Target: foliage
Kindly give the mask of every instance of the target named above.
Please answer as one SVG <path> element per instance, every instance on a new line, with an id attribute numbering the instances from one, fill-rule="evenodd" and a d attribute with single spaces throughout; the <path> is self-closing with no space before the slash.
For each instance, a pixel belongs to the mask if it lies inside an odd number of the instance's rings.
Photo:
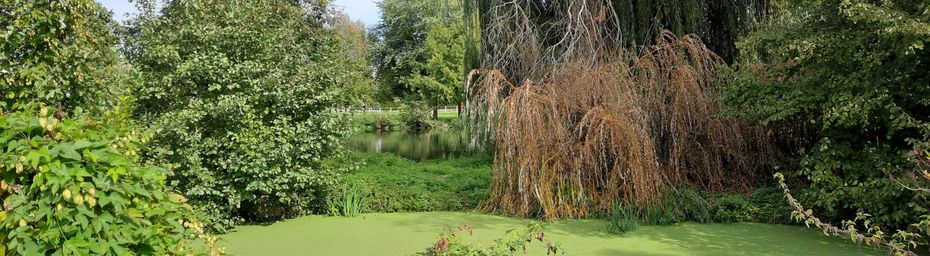
<path id="1" fill-rule="evenodd" d="M 790 210 L 782 198 L 780 190 L 774 191 L 770 188 L 759 189 L 751 194 L 748 201 L 745 196 L 739 194 L 713 193 L 700 193 L 690 188 L 679 188 L 666 191 L 658 205 L 640 210 L 638 215 L 646 224 L 663 225 L 669 225 L 687 221 L 692 221 L 702 223 L 727 223 L 749 221 L 764 223 L 785 224 L 793 222 L 787 217 Z M 774 211 L 787 210 L 787 211 L 776 212 Z"/>
<path id="2" fill-rule="evenodd" d="M 413 74 L 405 80 L 416 93 L 418 100 L 423 101 L 430 106 L 438 106 L 458 103 L 463 101 L 463 91 L 464 77 L 466 73 L 462 61 L 464 57 L 464 23 L 459 15 L 454 15 L 449 22 L 434 21 L 430 23 L 423 49 L 426 61 L 419 67 L 423 72 Z"/>
<path id="3" fill-rule="evenodd" d="M 359 78 L 348 77 L 346 59 L 333 34 L 322 27 L 321 21 L 293 2 L 271 0 L 249 1 L 236 4 L 215 0 L 169 1 L 158 16 L 148 9 L 131 22 L 132 28 L 126 38 L 125 54 L 141 72 L 145 82 L 133 91 L 139 102 L 136 117 L 154 130 L 155 136 L 150 144 L 154 149 L 147 160 L 172 165 L 169 184 L 185 194 L 193 204 L 210 216 L 211 228 L 220 231 L 244 219 L 259 221 L 275 220 L 314 210 L 325 211 L 323 192 L 335 181 L 341 170 L 323 164 L 323 159 L 337 157 L 342 151 L 342 140 L 350 130 L 347 121 L 336 109 L 358 101 L 345 84 Z"/>
<path id="4" fill-rule="evenodd" d="M 355 217 L 359 216 L 362 212 L 364 197 L 359 190 L 353 183 L 349 182 L 350 183 L 342 182 L 342 187 L 343 185 L 341 197 L 339 197 L 329 201 L 329 206 L 330 208 L 329 213 L 334 216 Z"/>
<path id="5" fill-rule="evenodd" d="M 712 214 L 712 210 L 708 201 L 695 190 L 687 188 L 681 188 L 672 192 L 677 195 L 677 199 L 674 205 L 669 206 L 681 211 L 682 220 L 694 221 L 702 223 L 707 223 L 713 221 Z"/>
<path id="6" fill-rule="evenodd" d="M 382 102 L 395 99 L 420 100 L 428 99 L 434 102 L 442 102 L 447 99 L 454 98 L 455 79 L 464 77 L 464 71 L 456 75 L 456 72 L 463 69 L 462 56 L 464 51 L 460 37 L 462 8 L 460 1 L 446 0 L 387 0 L 377 3 L 382 11 L 382 19 L 377 28 L 376 33 L 382 41 L 375 53 L 375 63 Z"/>
<path id="7" fill-rule="evenodd" d="M 472 210 L 485 198 L 490 178 L 490 158 L 483 156 L 467 157 L 449 160 L 427 160 L 420 163 L 391 154 L 370 154 L 356 153 L 351 157 L 354 162 L 362 162 L 359 169 L 349 174 L 346 178 L 354 181 L 366 201 L 362 209 L 366 212 L 399 212 Z"/>
<path id="8" fill-rule="evenodd" d="M 381 113 L 356 113 L 352 115 L 353 126 L 360 131 L 392 131 L 401 130 L 404 126 L 401 118 L 401 114 L 388 112 L 383 112 Z"/>
<path id="9" fill-rule="evenodd" d="M 666 190 L 663 194 L 661 200 L 655 205 L 643 208 L 636 208 L 638 214 L 646 225 L 671 225 L 690 220 L 684 211 L 692 209 L 702 209 L 697 207 L 701 207 L 706 210 L 708 206 L 704 200 L 703 203 L 705 204 L 697 206 L 693 205 L 687 205 L 693 208 L 688 208 L 685 206 L 679 206 L 678 204 L 681 199 L 680 195 L 673 190 Z"/>
<path id="10" fill-rule="evenodd" d="M 491 211 L 522 216 L 537 216 L 549 219 L 604 215 L 617 200 L 642 210 L 659 204 L 666 189 L 683 186 L 711 192 L 748 191 L 763 182 L 769 158 L 775 155 L 765 128 L 718 115 L 722 106 L 716 90 L 715 75 L 722 61 L 697 38 L 687 35 L 680 38 L 666 31 L 660 36 L 658 43 L 642 53 L 622 52 L 607 61 L 581 56 L 564 56 L 574 61 L 540 70 L 539 80 L 513 81 L 498 69 L 473 71 L 470 77 L 477 79 L 468 92 L 470 131 L 484 141 L 492 141 L 497 146 L 491 194 L 486 208 Z M 565 41 L 587 40 L 584 32 L 566 36 Z M 543 28 L 529 27 L 515 33 L 531 36 Z M 527 61 L 549 56 L 527 56 Z M 546 48 L 543 52 L 558 51 L 558 48 Z M 579 51 L 599 51 L 582 47 Z M 595 30 L 591 34 L 604 32 Z"/>
<path id="11" fill-rule="evenodd" d="M 903 230 L 899 230 L 888 239 L 882 229 L 871 220 L 871 215 L 863 213 L 857 213 L 855 219 L 850 221 L 844 220 L 842 226 L 838 227 L 822 221 L 813 214 L 813 209 L 805 209 L 793 196 L 785 181 L 784 175 L 780 173 L 775 173 L 774 177 L 778 183 L 788 204 L 792 207 L 791 217 L 798 222 L 802 222 L 809 227 L 812 225 L 822 230 L 825 235 L 842 236 L 846 236 L 850 238 L 852 242 L 887 248 L 892 253 L 896 255 L 916 256 L 916 254 L 909 249 L 916 248 L 919 244 L 915 239 L 921 236 L 916 233 L 910 232 Z M 911 225 L 922 232 L 930 236 L 930 215 L 925 215 L 922 221 Z M 865 233 L 859 230 L 860 223 L 865 229 Z"/>
<path id="12" fill-rule="evenodd" d="M 728 62 L 732 61 L 737 53 L 734 43 L 738 37 L 751 29 L 757 21 L 767 19 L 770 8 L 770 0 L 610 0 L 603 1 L 535 0 L 511 1 L 507 0 L 465 0 L 465 8 L 469 26 L 467 65 L 469 69 L 488 68 L 498 69 L 507 77 L 518 82 L 528 79 L 539 81 L 544 78 L 547 72 L 553 68 L 572 62 L 578 57 L 602 60 L 624 49 L 635 52 L 647 51 L 650 46 L 661 41 L 657 39 L 666 29 L 677 35 L 691 34 L 704 39 L 708 47 Z M 540 28 L 530 33 L 523 33 L 526 27 Z"/>
<path id="13" fill-rule="evenodd" d="M 28 103 L 40 103 L 57 107 L 66 112 L 80 106 L 95 112 L 103 112 L 114 104 L 111 95 L 118 94 L 131 80 L 132 73 L 126 65 L 122 64 L 114 47 L 119 42 L 111 32 L 114 25 L 108 11 L 92 0 L 36 1 L 14 1 L 0 2 L 0 27 L 0 109 L 25 108 Z"/>
<path id="14" fill-rule="evenodd" d="M 850 219 L 858 212 L 870 212 L 875 223 L 888 228 L 903 229 L 922 215 L 930 213 L 927 203 L 930 195 L 902 189 L 888 176 L 901 176 L 913 170 L 913 163 L 907 159 L 908 152 L 923 150 L 930 139 L 930 85 L 930 78 L 926 72 L 930 67 L 930 49 L 924 46 L 930 42 L 930 6 L 923 1 L 890 0 L 877 1 L 820 0 L 816 1 L 791 1 L 784 12 L 758 31 L 750 34 L 739 43 L 743 58 L 723 94 L 732 114 L 776 127 L 781 145 L 800 158 L 799 175 L 810 181 L 810 188 L 801 199 L 831 221 Z"/>
<path id="15" fill-rule="evenodd" d="M 693 221 L 701 223 L 706 223 L 713 222 L 711 203 L 702 195 L 693 189 L 689 188 L 680 188 L 672 190 L 667 190 L 664 194 L 660 205 L 646 209 L 646 214 L 645 219 L 649 224 L 668 225 L 684 221 Z"/>
<path id="16" fill-rule="evenodd" d="M 165 171 L 157 166 L 138 164 L 138 153 L 142 150 L 141 143 L 146 137 L 136 133 L 113 129 L 114 125 L 85 118 L 80 108 L 75 109 L 73 118 L 58 119 L 64 114 L 53 109 L 43 108 L 39 111 L 10 112 L 0 116 L 0 144 L 6 145 L 0 156 L 0 201 L 4 202 L 0 214 L 0 244 L 5 245 L 8 252 L 17 255 L 168 255 L 217 254 L 222 252 L 214 247 L 217 238 L 204 234 L 203 226 L 183 196 L 168 191 L 165 185 Z"/>
<path id="17" fill-rule="evenodd" d="M 431 129 L 435 124 L 429 113 L 429 109 L 426 105 L 413 103 L 405 107 L 401 114 L 401 119 L 404 124 L 409 131 L 418 132 L 426 131 Z"/>
<path id="18" fill-rule="evenodd" d="M 372 53 L 375 46 L 373 40 L 369 35 L 369 32 L 361 21 L 352 20 L 347 14 L 341 11 L 336 11 L 330 26 L 332 31 L 337 35 L 336 44 L 340 46 L 344 55 L 345 61 L 345 69 L 341 70 L 345 75 L 344 86 L 348 94 L 361 96 L 361 101 L 357 103 L 367 103 L 372 102 L 373 91 L 375 90 L 370 62 L 372 58 Z"/>
<path id="19" fill-rule="evenodd" d="M 790 217 L 791 208 L 784 199 L 780 188 L 769 186 L 758 188 L 749 195 L 749 203 L 753 209 L 750 213 L 751 218 L 750 220 L 754 222 L 778 224 L 790 224 L 795 222 Z"/>
<path id="20" fill-rule="evenodd" d="M 607 226 L 607 230 L 609 233 L 621 235 L 627 232 L 634 231 L 637 227 L 638 223 L 637 214 L 637 210 L 634 208 L 624 207 L 619 204 L 615 204 L 611 210 L 611 215 Z"/>
<path id="21" fill-rule="evenodd" d="M 459 232 L 466 232 L 472 236 L 473 230 L 469 225 L 463 224 L 455 228 L 449 228 L 448 234 L 442 233 L 436 244 L 414 255 L 433 256 L 507 256 L 514 255 L 518 250 L 522 250 L 523 254 L 528 254 L 527 246 L 535 240 L 544 244 L 547 255 L 560 253 L 564 254 L 564 250 L 545 238 L 544 227 L 538 223 L 527 224 L 526 230 L 510 230 L 502 238 L 496 239 L 494 244 L 485 248 L 479 245 L 469 244 L 462 242 L 460 237 Z"/>
<path id="22" fill-rule="evenodd" d="M 714 222 L 722 223 L 741 222 L 749 219 L 750 207 L 749 203 L 745 200 L 743 196 L 728 194 L 712 196 L 709 201 L 710 209 L 709 209 L 713 216 Z"/>

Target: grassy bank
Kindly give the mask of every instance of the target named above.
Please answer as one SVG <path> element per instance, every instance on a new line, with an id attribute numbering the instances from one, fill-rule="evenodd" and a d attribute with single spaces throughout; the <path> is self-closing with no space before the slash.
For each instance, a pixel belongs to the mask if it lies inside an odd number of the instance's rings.
<path id="1" fill-rule="evenodd" d="M 410 255 L 432 245 L 441 231 L 446 227 L 462 224 L 470 224 L 474 229 L 474 236 L 464 238 L 470 242 L 486 244 L 501 236 L 509 229 L 524 227 L 528 220 L 467 213 L 431 212 L 421 213 L 366 214 L 357 218 L 309 216 L 265 226 L 242 226 L 232 233 L 223 236 L 223 245 L 234 255 Z M 565 255 L 887 255 L 886 252 L 855 245 L 839 238 L 827 237 L 816 231 L 801 227 L 752 223 L 706 224 L 685 223 L 671 226 L 645 226 L 622 236 L 610 235 L 605 230 L 605 220 L 564 220 L 549 224 L 546 234 L 549 239 L 562 245 L 566 251 Z M 529 255 L 544 254 L 532 247 Z"/>
<path id="2" fill-rule="evenodd" d="M 429 160 L 418 162 L 392 154 L 360 153 L 353 153 L 352 157 L 354 161 L 361 164 L 360 168 L 347 175 L 345 184 L 352 189 L 358 189 L 364 196 L 362 204 L 363 212 L 453 211 L 474 209 L 484 199 L 491 177 L 491 158 L 483 155 L 451 159 Z"/>

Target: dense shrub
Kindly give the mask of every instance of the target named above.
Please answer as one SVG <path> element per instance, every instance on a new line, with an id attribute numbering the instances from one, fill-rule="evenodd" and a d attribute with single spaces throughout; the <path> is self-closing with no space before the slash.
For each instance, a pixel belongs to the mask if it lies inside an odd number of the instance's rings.
<path id="1" fill-rule="evenodd" d="M 3 207 L 0 211 L 0 256 L 5 250 L 14 255 L 166 255 L 205 254 L 212 246 L 216 239 L 204 235 L 202 226 L 183 196 L 167 191 L 165 185 L 165 171 L 154 166 L 138 164 L 137 154 L 140 150 L 140 136 L 108 128 L 111 125 L 82 118 L 80 109 L 73 114 L 79 118 L 58 119 L 51 110 L 43 108 L 37 114 L 35 110 L 0 114 L 0 144 L 5 145 L 0 153 L 0 197 Z M 199 235 L 202 240 L 195 241 L 190 239 Z"/>
<path id="2" fill-rule="evenodd" d="M 128 83 L 132 74 L 127 66 L 121 64 L 115 46 L 117 39 L 111 32 L 113 25 L 109 12 L 91 0 L 35 1 L 0 1 L 0 109 L 16 107 L 17 103 L 42 102 L 65 111 L 81 106 L 90 111 L 105 109 L 114 103 L 112 96 Z"/>
<path id="3" fill-rule="evenodd" d="M 792 224 L 796 222 L 791 219 L 792 209 L 785 200 L 781 190 L 776 187 L 761 187 L 754 191 L 749 196 L 749 202 L 752 208 L 751 214 L 751 221 L 764 223 L 783 224 Z"/>
<path id="4" fill-rule="evenodd" d="M 390 154 L 366 154 L 358 153 L 351 157 L 357 162 L 363 163 L 359 169 L 346 176 L 347 184 L 352 184 L 350 189 L 358 189 L 364 195 L 363 210 L 367 212 L 397 212 L 473 210 L 486 196 L 486 192 L 490 184 L 491 159 L 486 156 L 465 157 L 451 160 L 427 160 L 419 163 L 402 157 Z M 334 193 L 332 200 L 338 201 L 338 193 Z"/>
<path id="5" fill-rule="evenodd" d="M 724 99 L 734 114 L 773 126 L 784 148 L 800 157 L 799 175 L 811 182 L 808 192 L 799 200 L 836 224 L 840 219 L 853 219 L 857 212 L 872 214 L 874 223 L 892 230 L 916 222 L 919 216 L 930 212 L 927 207 L 928 195 L 909 191 L 887 178 L 911 172 L 913 165 L 907 158 L 907 153 L 925 149 L 930 138 L 930 75 L 930 47 L 930 6 L 924 1 L 897 0 L 883 1 L 859 1 L 822 0 L 818 1 L 792 1 L 780 16 L 739 42 L 742 57 L 732 83 L 724 89 Z"/>
<path id="6" fill-rule="evenodd" d="M 724 223 L 748 221 L 767 223 L 789 223 L 784 222 L 791 210 L 780 196 L 772 198 L 771 192 L 778 193 L 778 191 L 767 190 L 754 192 L 748 202 L 745 196 L 738 194 L 723 194 L 701 193 L 689 188 L 680 188 L 669 190 L 664 193 L 659 204 L 642 210 L 639 216 L 646 224 L 669 225 L 687 221 L 703 223 Z M 776 214 L 777 210 L 783 211 Z"/>
<path id="7" fill-rule="evenodd" d="M 343 70 L 346 61 L 332 33 L 324 29 L 318 15 L 311 15 L 296 2 L 271 0 L 247 1 L 234 4 L 217 0 L 173 1 L 166 4 L 159 15 L 145 12 L 132 22 L 133 28 L 127 38 L 126 56 L 140 69 L 145 82 L 133 92 L 140 102 L 135 116 L 154 129 L 156 135 L 150 145 L 155 152 L 147 157 L 152 161 L 173 164 L 168 183 L 187 195 L 191 202 L 208 213 L 217 230 L 245 219 L 260 221 L 275 220 L 318 209 L 325 210 L 322 192 L 336 180 L 340 169 L 323 165 L 322 160 L 340 155 L 342 142 L 350 129 L 347 118 L 334 109 L 350 105 L 356 99 L 343 84 L 350 79 Z"/>
<path id="8" fill-rule="evenodd" d="M 353 127 L 360 131 L 390 131 L 401 130 L 404 126 L 400 118 L 401 115 L 397 113 L 357 113 L 352 116 Z"/>
<path id="9" fill-rule="evenodd" d="M 695 190 L 688 188 L 681 188 L 677 190 L 669 192 L 676 200 L 673 201 L 674 204 L 666 206 L 680 212 L 680 220 L 694 221 L 702 223 L 710 222 L 713 220 L 709 202 L 700 194 Z"/>
<path id="10" fill-rule="evenodd" d="M 408 130 L 414 132 L 420 132 L 429 130 L 438 124 L 431 118 L 430 110 L 428 106 L 418 103 L 413 103 L 405 107 L 400 117 L 402 121 Z"/>
<path id="11" fill-rule="evenodd" d="M 743 196 L 730 194 L 723 194 L 710 197 L 709 204 L 709 209 L 713 220 L 718 223 L 723 223 L 740 222 L 749 219 L 751 209 L 749 204 Z"/>

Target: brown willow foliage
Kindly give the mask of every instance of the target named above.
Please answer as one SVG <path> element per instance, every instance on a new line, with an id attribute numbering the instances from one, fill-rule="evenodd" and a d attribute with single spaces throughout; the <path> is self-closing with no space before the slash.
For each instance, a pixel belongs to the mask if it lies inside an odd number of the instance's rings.
<path id="1" fill-rule="evenodd" d="M 684 186 L 713 191 L 746 190 L 764 180 L 765 160 L 759 155 L 768 155 L 772 151 L 766 130 L 717 115 L 722 106 L 714 85 L 715 73 L 724 62 L 695 36 L 678 37 L 664 30 L 653 45 L 639 54 L 618 49 L 601 48 L 602 42 L 620 39 L 599 29 L 610 17 L 610 7 L 595 2 L 564 7 L 572 18 L 564 21 L 561 40 L 564 44 L 546 47 L 539 43 L 540 30 L 524 20 L 518 8 L 507 8 L 513 15 L 504 15 L 488 27 L 495 37 L 507 39 L 493 49 L 500 58 L 483 64 L 496 68 L 473 71 L 470 75 L 468 98 L 470 123 L 476 132 L 475 141 L 497 144 L 491 194 L 486 208 L 491 211 L 522 216 L 539 216 L 546 218 L 580 217 L 605 213 L 617 202 L 642 208 L 654 207 L 665 189 Z M 520 84 L 510 83 L 514 76 L 519 77 Z"/>

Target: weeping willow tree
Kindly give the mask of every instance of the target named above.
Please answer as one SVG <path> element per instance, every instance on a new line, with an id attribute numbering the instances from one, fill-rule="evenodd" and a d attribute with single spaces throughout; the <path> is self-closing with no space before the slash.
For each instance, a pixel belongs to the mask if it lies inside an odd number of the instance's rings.
<path id="1" fill-rule="evenodd" d="M 701 35 L 728 34 L 734 38 L 739 26 L 724 32 L 715 32 L 714 22 L 731 18 L 716 17 L 715 4 L 704 1 L 681 3 L 675 1 L 470 1 L 466 8 L 473 32 L 466 64 L 474 68 L 467 78 L 468 121 L 475 142 L 496 146 L 492 186 L 486 210 L 521 216 L 538 216 L 546 218 L 582 217 L 606 213 L 615 203 L 646 209 L 654 206 L 665 190 L 686 186 L 708 191 L 746 191 L 765 180 L 768 157 L 778 155 L 772 148 L 767 129 L 717 115 L 722 106 L 716 89 L 717 73 L 726 62 L 726 57 L 716 53 L 713 43 L 704 43 Z M 748 2 L 725 15 L 760 17 L 765 12 L 754 12 Z M 694 34 L 679 37 L 684 31 Z"/>
<path id="2" fill-rule="evenodd" d="M 709 48 L 727 62 L 731 62 L 736 57 L 738 52 L 735 46 L 736 37 L 750 29 L 752 24 L 769 16 L 772 5 L 771 0 L 602 0 L 580 1 L 554 0 L 465 0 L 465 12 L 469 20 L 469 27 L 474 34 L 469 42 L 470 48 L 465 61 L 468 69 L 478 68 L 482 66 L 482 55 L 486 56 L 483 60 L 499 58 L 493 54 L 495 42 L 494 38 L 486 38 L 492 34 L 484 32 L 499 16 L 502 8 L 512 10 L 518 6 L 527 15 L 526 20 L 539 29 L 544 36 L 543 43 L 550 45 L 565 43 L 559 41 L 558 32 L 569 28 L 565 26 L 564 21 L 572 19 L 578 20 L 583 13 L 566 18 L 566 13 L 560 11 L 568 7 L 596 4 L 608 7 L 600 10 L 583 10 L 595 18 L 597 22 L 608 26 L 603 31 L 619 39 L 611 42 L 602 42 L 604 47 L 616 48 L 621 47 L 640 50 L 654 43 L 661 30 L 668 30 L 675 34 L 693 34 L 700 37 Z"/>

